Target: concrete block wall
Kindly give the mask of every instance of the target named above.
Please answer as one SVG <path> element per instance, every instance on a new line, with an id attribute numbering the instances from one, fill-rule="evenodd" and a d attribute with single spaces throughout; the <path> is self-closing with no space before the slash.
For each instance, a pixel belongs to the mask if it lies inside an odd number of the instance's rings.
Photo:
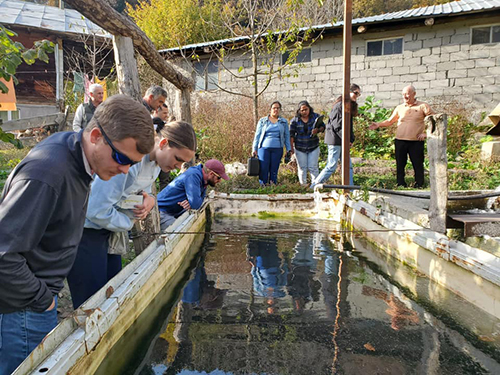
<path id="1" fill-rule="evenodd" d="M 500 102 L 500 43 L 470 45 L 471 26 L 499 24 L 497 19 L 483 18 L 431 26 L 414 27 L 376 33 L 357 34 L 353 35 L 352 47 L 351 82 L 361 85 L 363 93 L 360 102 L 368 95 L 375 95 L 375 98 L 381 100 L 384 107 L 391 108 L 402 102 L 400 92 L 405 85 L 412 84 L 416 87 L 418 99 L 426 101 L 442 103 L 451 100 L 462 102 L 470 108 L 472 115 L 490 111 Z M 308 100 L 314 108 L 328 110 L 333 99 L 342 92 L 342 36 L 336 37 L 326 36 L 311 47 L 312 61 L 301 65 L 294 65 L 279 76 L 274 78 L 262 98 L 264 102 L 279 100 L 283 103 L 285 113 L 292 113 L 300 100 Z M 369 57 L 365 55 L 367 40 L 403 37 L 403 54 Z M 239 80 L 221 68 L 219 75 L 219 83 L 226 88 L 249 92 L 253 90 L 251 79 Z M 224 63 L 236 75 L 251 74 L 251 57 L 247 54 L 233 57 Z M 197 94 L 218 101 L 234 100 L 236 97 L 217 90 L 211 93 Z M 258 85 L 264 86 L 263 79 Z M 239 67 L 243 67 L 242 71 L 238 72 Z"/>

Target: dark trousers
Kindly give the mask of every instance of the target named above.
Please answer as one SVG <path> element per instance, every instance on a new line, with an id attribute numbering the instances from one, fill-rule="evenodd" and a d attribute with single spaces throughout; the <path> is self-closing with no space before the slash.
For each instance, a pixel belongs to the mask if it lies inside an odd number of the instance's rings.
<path id="1" fill-rule="evenodd" d="M 77 308 L 100 289 L 121 270 L 121 255 L 108 254 L 110 231 L 104 229 L 98 230 L 85 228 L 79 246 L 74 264 L 67 278 L 71 293 L 74 308 Z"/>
<path id="2" fill-rule="evenodd" d="M 406 186 L 405 179 L 405 167 L 407 163 L 407 156 L 409 155 L 415 174 L 415 186 L 420 189 L 424 184 L 424 141 L 415 141 L 401 140 L 395 139 L 395 153 L 397 173 L 397 186 Z"/>
<path id="3" fill-rule="evenodd" d="M 279 167 L 283 153 L 283 148 L 258 148 L 258 156 L 260 163 L 259 183 L 266 184 L 270 182 L 277 184 L 277 179 Z"/>
<path id="4" fill-rule="evenodd" d="M 159 191 L 162 191 L 172 180 L 170 172 L 164 172 L 163 169 L 160 173 L 158 177 L 159 181 Z"/>

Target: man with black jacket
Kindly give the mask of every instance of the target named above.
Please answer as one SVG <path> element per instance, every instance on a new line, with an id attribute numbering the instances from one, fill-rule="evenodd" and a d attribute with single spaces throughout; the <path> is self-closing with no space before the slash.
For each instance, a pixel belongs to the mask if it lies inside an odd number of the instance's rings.
<path id="1" fill-rule="evenodd" d="M 11 173 L 5 185 L 0 205 L 0 375 L 10 374 L 57 324 L 57 295 L 63 286 L 63 282 L 72 267 L 83 230 L 90 184 L 95 173 L 105 181 L 120 173 L 127 173 L 131 165 L 141 160 L 154 147 L 154 132 L 151 117 L 142 104 L 124 95 L 115 95 L 98 107 L 92 119 L 84 131 L 57 133 L 36 146 Z"/>
<path id="2" fill-rule="evenodd" d="M 312 188 L 316 185 L 326 182 L 335 171 L 336 171 L 338 163 L 341 158 L 342 148 L 342 125 L 343 113 L 342 96 L 339 96 L 334 103 L 333 108 L 329 115 L 329 120 L 326 127 L 324 140 L 328 147 L 328 158 L 326 166 L 316 179 L 312 183 L 310 187 Z M 351 110 L 350 129 L 350 144 L 352 145 L 355 139 L 353 125 L 353 120 L 357 115 L 357 100 L 361 95 L 361 90 L 359 85 L 353 83 L 350 87 Z M 353 186 L 353 172 L 351 160 L 349 160 L 350 165 L 349 184 Z"/>

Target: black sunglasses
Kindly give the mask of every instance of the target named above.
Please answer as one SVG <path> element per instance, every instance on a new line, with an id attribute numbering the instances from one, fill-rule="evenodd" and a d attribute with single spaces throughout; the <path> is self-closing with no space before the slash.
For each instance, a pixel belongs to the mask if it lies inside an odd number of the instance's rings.
<path id="1" fill-rule="evenodd" d="M 102 127 L 97 120 L 98 119 L 94 117 L 94 119 L 101 133 L 108 144 L 111 147 L 112 151 L 112 157 L 114 161 L 121 165 L 129 165 L 131 166 L 138 163 L 137 161 L 134 161 L 116 149 L 104 131 Z"/>

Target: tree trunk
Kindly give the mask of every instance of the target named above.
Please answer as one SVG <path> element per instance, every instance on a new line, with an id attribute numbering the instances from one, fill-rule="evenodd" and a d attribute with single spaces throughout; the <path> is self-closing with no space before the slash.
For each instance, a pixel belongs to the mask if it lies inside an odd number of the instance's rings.
<path id="1" fill-rule="evenodd" d="M 115 61 L 117 72 L 119 92 L 130 96 L 139 101 L 142 99 L 140 84 L 136 60 L 134 56 L 134 47 L 131 38 L 114 35 L 113 38 L 113 42 Z"/>
<path id="2" fill-rule="evenodd" d="M 255 126 L 256 126 L 258 119 L 258 66 L 257 53 L 254 42 L 253 44 L 252 42 L 252 54 L 253 76 L 253 81 L 254 85 L 253 90 L 254 88 L 253 95 L 253 114 L 254 122 Z"/>
<path id="3" fill-rule="evenodd" d="M 135 47 L 153 69 L 179 89 L 186 89 L 190 91 L 194 88 L 194 81 L 190 78 L 185 76 L 180 72 L 170 63 L 165 60 L 157 51 L 156 47 L 146 35 L 132 20 L 113 9 L 107 1 L 103 0 L 67 0 L 66 2 L 91 21 L 98 25 L 111 34 L 125 36 L 131 38 Z"/>

